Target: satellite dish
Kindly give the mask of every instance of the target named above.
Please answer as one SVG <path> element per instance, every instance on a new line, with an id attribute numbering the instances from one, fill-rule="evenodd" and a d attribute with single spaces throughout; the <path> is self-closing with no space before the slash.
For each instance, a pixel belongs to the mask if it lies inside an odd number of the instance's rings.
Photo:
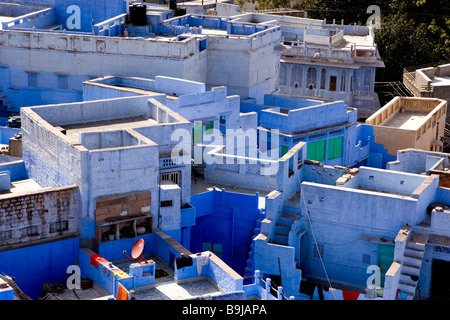
<path id="1" fill-rule="evenodd" d="M 138 239 L 134 244 L 131 251 L 131 257 L 126 254 L 126 250 L 123 251 L 123 252 L 126 256 L 132 260 L 140 259 L 139 260 L 139 261 L 144 260 L 142 261 L 146 262 L 146 260 L 142 255 L 142 254 L 144 247 L 145 241 L 141 238 L 142 239 Z"/>
<path id="2" fill-rule="evenodd" d="M 145 243 L 143 239 L 141 238 L 142 239 L 138 239 L 134 244 L 132 248 L 131 255 L 133 259 L 138 259 L 141 255 L 143 251 L 144 247 L 144 243 Z"/>

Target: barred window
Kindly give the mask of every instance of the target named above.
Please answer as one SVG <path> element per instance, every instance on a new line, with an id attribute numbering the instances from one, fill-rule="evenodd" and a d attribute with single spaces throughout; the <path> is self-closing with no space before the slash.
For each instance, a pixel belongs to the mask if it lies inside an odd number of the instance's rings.
<path id="1" fill-rule="evenodd" d="M 313 257 L 316 258 L 324 258 L 324 246 L 325 245 L 321 244 L 314 243 L 313 252 Z"/>
<path id="2" fill-rule="evenodd" d="M 3 241 L 12 239 L 12 230 L 7 230 L 5 231 L 0 231 L 0 240 L 4 240 Z"/>
<path id="3" fill-rule="evenodd" d="M 38 226 L 29 226 L 21 229 L 21 235 L 22 237 L 31 236 L 35 236 L 39 235 L 39 231 Z"/>
<path id="4" fill-rule="evenodd" d="M 68 230 L 68 221 L 66 220 L 62 221 L 58 221 L 50 224 L 50 228 L 49 232 L 52 233 L 66 231 Z"/>

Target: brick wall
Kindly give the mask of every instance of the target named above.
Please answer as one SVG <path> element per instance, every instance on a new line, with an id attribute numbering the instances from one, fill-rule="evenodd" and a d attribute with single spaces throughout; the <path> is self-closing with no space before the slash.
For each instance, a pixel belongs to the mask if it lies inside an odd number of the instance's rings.
<path id="1" fill-rule="evenodd" d="M 32 192 L 25 194 L 5 194 L 0 197 L 0 250 L 5 249 L 11 249 L 11 246 L 19 246 L 40 243 L 78 233 L 77 190 L 77 186 L 73 185 L 72 186 L 52 188 Z"/>
<path id="2" fill-rule="evenodd" d="M 96 239 L 97 243 L 108 241 L 110 236 L 114 235 L 114 240 L 133 237 L 142 234 L 138 231 L 140 227 L 144 227 L 144 233 L 151 233 L 153 228 L 153 218 L 150 214 L 151 208 L 151 192 L 140 192 L 138 193 L 129 193 L 125 194 L 99 197 L 96 200 L 95 218 L 96 226 Z"/>
<path id="3" fill-rule="evenodd" d="M 446 172 L 438 170 L 429 170 L 429 175 L 436 174 L 434 175 L 439 175 L 439 187 L 441 187 L 450 188 L 450 174 Z"/>
<path id="4" fill-rule="evenodd" d="M 140 193 L 136 193 L 117 196 L 99 197 L 96 202 L 95 217 L 95 222 L 100 222 L 108 220 L 120 219 L 126 217 L 130 217 L 134 215 L 148 214 L 150 213 L 151 197 L 151 192 L 142 192 Z"/>

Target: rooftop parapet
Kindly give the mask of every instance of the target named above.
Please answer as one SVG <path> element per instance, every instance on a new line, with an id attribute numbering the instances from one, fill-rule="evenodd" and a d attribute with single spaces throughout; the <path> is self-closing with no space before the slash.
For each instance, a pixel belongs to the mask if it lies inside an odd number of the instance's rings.
<path id="1" fill-rule="evenodd" d="M 360 167 L 357 173 L 345 179 L 343 183 L 336 183 L 336 185 L 348 188 L 368 191 L 389 194 L 405 196 L 413 198 L 419 198 L 421 193 L 432 184 L 437 188 L 437 176 L 429 176 L 385 170 L 365 167 Z"/>
<path id="2" fill-rule="evenodd" d="M 50 8 L 31 6 L 21 6 L 10 4 L 0 3 L 0 16 L 12 17 L 6 21 L 2 22 L 1 27 L 2 30 L 21 28 L 23 29 L 28 28 L 36 28 L 38 29 L 47 27 L 55 23 L 55 12 L 54 8 Z"/>
<path id="3" fill-rule="evenodd" d="M 86 53 L 115 54 L 119 55 L 136 56 L 164 57 L 168 58 L 185 59 L 199 52 L 199 48 L 198 41 L 192 37 L 185 38 L 180 40 L 155 38 L 143 39 L 93 36 L 90 34 L 83 34 L 46 32 L 42 30 L 31 32 L 27 31 L 7 30 L 0 30 L 0 43 L 2 47 L 17 48 L 21 48 L 39 50 L 51 50 L 71 52 Z"/>
<path id="4" fill-rule="evenodd" d="M 296 133 L 305 132 L 317 129 L 350 122 L 349 114 L 353 109 L 349 111 L 346 105 L 343 101 L 335 101 L 337 102 L 324 103 L 291 110 L 288 110 L 287 113 L 283 113 L 270 109 L 263 110 L 261 113 L 261 126 L 268 128 L 276 128 L 283 132 L 290 133 Z"/>
<path id="5" fill-rule="evenodd" d="M 377 126 L 391 126 L 401 128 L 417 130 L 421 125 L 425 125 L 429 122 L 429 126 L 439 118 L 443 114 L 445 115 L 447 111 L 446 105 L 446 101 L 440 99 L 409 97 L 396 97 L 376 112 L 366 120 L 366 124 Z M 426 115 L 420 122 L 415 124 L 414 127 L 405 127 L 405 123 L 397 123 L 394 118 L 399 116 L 404 113 L 416 114 L 417 116 Z"/>

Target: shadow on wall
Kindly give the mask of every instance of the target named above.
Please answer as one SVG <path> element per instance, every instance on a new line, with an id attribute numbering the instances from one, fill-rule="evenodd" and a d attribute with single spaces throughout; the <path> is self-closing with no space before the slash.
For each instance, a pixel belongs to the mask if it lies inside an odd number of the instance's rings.
<path id="1" fill-rule="evenodd" d="M 254 195 L 241 194 L 214 189 L 214 190 L 200 194 L 191 197 L 191 205 L 197 208 L 196 224 L 192 227 L 191 234 L 196 236 L 191 236 L 191 252 L 200 252 L 207 250 L 213 252 L 241 276 L 244 276 L 248 256 L 248 252 L 252 241 L 254 229 L 256 225 L 256 220 L 260 217 L 261 212 L 258 208 L 258 194 Z"/>

